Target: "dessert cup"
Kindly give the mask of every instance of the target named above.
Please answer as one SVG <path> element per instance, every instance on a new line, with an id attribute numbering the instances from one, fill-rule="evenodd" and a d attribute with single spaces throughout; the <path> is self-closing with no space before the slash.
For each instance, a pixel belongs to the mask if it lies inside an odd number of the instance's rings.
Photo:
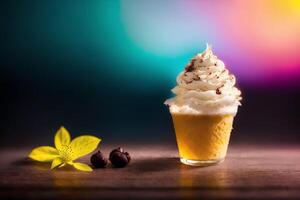
<path id="1" fill-rule="evenodd" d="M 176 96 L 165 101 L 165 103 L 169 108 L 173 121 L 180 158 L 181 162 L 188 165 L 199 166 L 205 166 L 219 163 L 223 161 L 226 155 L 232 128 L 233 120 L 241 103 L 241 92 L 236 86 L 236 78 L 226 67 L 223 61 L 213 54 L 211 46 L 209 44 L 203 53 L 199 53 L 191 59 L 182 72 L 180 72 L 176 79 L 177 85 L 171 90 Z"/>
<path id="2" fill-rule="evenodd" d="M 232 128 L 233 120 L 235 115 L 201 115 L 193 114 L 171 113 L 173 121 L 176 137 L 180 158 L 181 162 L 188 165 L 199 166 L 206 166 L 216 164 L 222 162 L 225 158 Z"/>

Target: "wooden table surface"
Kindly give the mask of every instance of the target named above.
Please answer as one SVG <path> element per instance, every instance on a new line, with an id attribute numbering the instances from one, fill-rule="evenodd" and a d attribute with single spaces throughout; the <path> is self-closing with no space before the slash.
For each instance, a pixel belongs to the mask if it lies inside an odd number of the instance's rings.
<path id="1" fill-rule="evenodd" d="M 97 169 L 90 173 L 81 172 L 68 168 L 63 168 L 59 170 L 49 170 L 50 165 L 29 161 L 26 157 L 30 149 L 11 150 L 3 148 L 0 152 L 1 161 L 0 166 L 0 199 L 8 198 L 15 199 L 106 199 L 126 198 L 131 199 L 184 199 L 200 197 L 208 199 L 300 199 L 300 146 L 281 147 L 243 146 L 230 146 L 226 161 L 216 166 L 204 167 L 192 167 L 181 164 L 178 159 L 176 147 L 160 145 L 138 146 L 132 145 L 125 148 L 132 155 L 132 161 L 128 167 L 119 169 L 110 167 L 105 169 Z M 103 152 L 107 155 L 111 147 L 103 148 Z M 88 162 L 89 156 L 84 161 Z"/>

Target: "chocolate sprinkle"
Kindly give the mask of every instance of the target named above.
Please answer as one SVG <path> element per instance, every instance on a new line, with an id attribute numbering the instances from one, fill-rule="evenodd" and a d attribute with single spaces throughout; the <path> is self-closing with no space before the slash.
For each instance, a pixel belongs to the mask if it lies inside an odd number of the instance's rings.
<path id="1" fill-rule="evenodd" d="M 216 94 L 220 95 L 221 93 L 222 95 L 220 88 L 217 88 L 216 90 Z"/>
<path id="2" fill-rule="evenodd" d="M 198 76 L 194 77 L 193 76 L 193 80 L 198 81 L 196 80 L 200 80 L 200 77 Z"/>
<path id="3" fill-rule="evenodd" d="M 196 58 L 193 58 L 190 62 L 185 68 L 185 71 L 188 72 L 192 72 L 195 68 L 194 69 L 194 64 L 196 60 Z"/>

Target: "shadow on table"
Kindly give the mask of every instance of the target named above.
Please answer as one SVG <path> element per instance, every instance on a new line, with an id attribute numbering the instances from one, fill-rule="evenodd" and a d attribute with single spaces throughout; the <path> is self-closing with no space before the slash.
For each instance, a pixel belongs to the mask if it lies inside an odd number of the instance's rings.
<path id="1" fill-rule="evenodd" d="M 12 162 L 11 161 L 11 166 L 13 166 L 15 168 L 21 168 L 23 167 L 31 169 L 48 170 L 51 165 L 51 163 L 36 162 L 25 157 L 26 158 L 21 158 Z"/>
<path id="2" fill-rule="evenodd" d="M 36 170 L 47 170 L 49 171 L 51 167 L 51 162 L 39 162 L 31 160 L 30 159 L 25 157 L 26 158 L 21 158 L 12 162 L 11 161 L 11 166 L 15 168 L 25 168 L 31 170 L 29 169 Z M 67 165 L 62 168 L 57 168 L 56 171 L 74 171 L 74 168 L 71 166 Z"/>
<path id="3" fill-rule="evenodd" d="M 181 168 L 179 169 L 185 168 L 186 170 L 191 169 L 193 169 L 193 167 L 181 164 L 179 158 L 175 157 L 163 157 L 159 158 L 148 158 L 137 160 L 131 163 L 130 166 L 129 170 L 138 173 L 149 172 L 168 171 Z"/>

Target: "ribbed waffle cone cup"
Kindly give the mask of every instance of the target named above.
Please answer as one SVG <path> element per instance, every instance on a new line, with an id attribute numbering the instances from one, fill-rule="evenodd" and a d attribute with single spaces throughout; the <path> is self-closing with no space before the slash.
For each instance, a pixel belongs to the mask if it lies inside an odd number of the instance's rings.
<path id="1" fill-rule="evenodd" d="M 226 155 L 233 123 L 234 115 L 203 115 L 189 114 L 171 113 L 173 121 L 176 137 L 179 153 L 182 162 L 189 165 L 203 165 L 203 166 L 217 163 L 223 161 Z"/>

